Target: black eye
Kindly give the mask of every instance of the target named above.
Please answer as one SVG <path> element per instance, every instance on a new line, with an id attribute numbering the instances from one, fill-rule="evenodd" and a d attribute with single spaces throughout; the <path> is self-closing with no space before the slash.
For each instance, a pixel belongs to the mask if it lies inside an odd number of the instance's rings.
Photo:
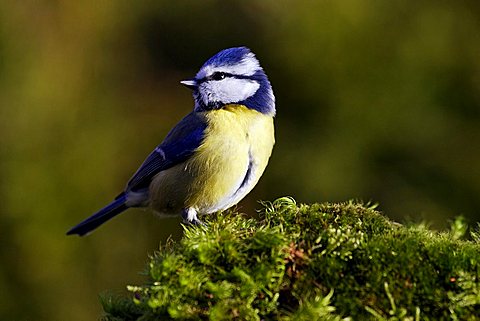
<path id="1" fill-rule="evenodd" d="M 227 75 L 226 73 L 222 72 L 216 72 L 214 73 L 209 77 L 213 80 L 218 80 L 216 81 L 224 79 Z"/>

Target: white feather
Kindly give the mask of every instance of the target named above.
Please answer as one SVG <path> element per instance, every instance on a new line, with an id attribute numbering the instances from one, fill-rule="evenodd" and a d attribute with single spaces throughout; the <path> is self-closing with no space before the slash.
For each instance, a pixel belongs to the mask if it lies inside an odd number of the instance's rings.
<path id="1" fill-rule="evenodd" d="M 200 94 L 204 104 L 209 105 L 210 103 L 221 102 L 225 104 L 232 103 L 236 103 L 244 100 L 254 95 L 261 85 L 256 81 L 247 79 L 225 78 L 224 79 L 215 81 L 216 80 L 208 81 L 200 85 Z"/>

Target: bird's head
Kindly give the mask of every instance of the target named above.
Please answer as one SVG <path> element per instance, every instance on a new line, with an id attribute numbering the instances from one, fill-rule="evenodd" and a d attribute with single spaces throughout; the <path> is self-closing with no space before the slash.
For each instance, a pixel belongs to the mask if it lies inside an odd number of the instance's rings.
<path id="1" fill-rule="evenodd" d="M 248 108 L 273 116 L 275 113 L 275 98 L 269 81 L 267 77 L 254 54 L 247 47 L 236 47 L 227 49 L 221 51 L 206 61 L 194 78 L 180 82 L 187 87 L 192 89 L 195 102 L 195 111 L 204 111 L 208 110 L 219 109 L 228 104 L 235 104 L 244 105 Z"/>

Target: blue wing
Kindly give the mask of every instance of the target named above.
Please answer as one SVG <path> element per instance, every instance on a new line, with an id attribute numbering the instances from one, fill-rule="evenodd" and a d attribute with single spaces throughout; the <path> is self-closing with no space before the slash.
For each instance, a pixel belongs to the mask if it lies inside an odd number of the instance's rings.
<path id="1" fill-rule="evenodd" d="M 146 159 L 127 184 L 127 191 L 133 191 L 148 188 L 153 177 L 159 172 L 169 168 L 188 159 L 200 145 L 202 142 L 207 124 L 205 118 L 194 111 L 182 119 L 168 134 L 165 139 Z"/>
<path id="2" fill-rule="evenodd" d="M 73 234 L 84 235 L 92 231 L 105 222 L 126 210 L 128 208 L 137 204 L 129 204 L 128 195 L 129 191 L 137 191 L 146 190 L 150 184 L 153 177 L 159 172 L 187 160 L 202 143 L 207 124 L 205 118 L 198 113 L 192 112 L 180 121 L 169 133 L 165 139 L 147 158 L 130 180 L 127 185 L 126 191 L 117 196 L 114 201 L 67 232 L 68 235 Z M 145 196 L 149 195 L 147 190 Z"/>

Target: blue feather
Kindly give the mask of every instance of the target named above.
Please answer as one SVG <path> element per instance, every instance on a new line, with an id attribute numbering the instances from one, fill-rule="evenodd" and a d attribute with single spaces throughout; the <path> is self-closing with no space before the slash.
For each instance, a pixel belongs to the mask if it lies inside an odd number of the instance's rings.
<path id="1" fill-rule="evenodd" d="M 260 86 L 256 93 L 252 96 L 243 101 L 239 102 L 238 104 L 247 106 L 248 108 L 256 110 L 262 113 L 272 115 L 270 116 L 275 116 L 275 102 L 274 97 L 272 93 L 272 88 L 267 76 L 262 70 L 258 70 L 254 75 L 250 76 L 250 78 L 259 82 Z"/>
<path id="2" fill-rule="evenodd" d="M 230 65 L 234 65 L 240 62 L 247 54 L 251 53 L 250 49 L 246 47 L 235 47 L 233 48 L 229 48 L 221 51 L 206 61 L 202 67 L 203 68 L 210 65 L 213 66 Z"/>
<path id="3" fill-rule="evenodd" d="M 182 119 L 169 133 L 164 140 L 147 158 L 130 180 L 127 185 L 127 191 L 135 191 L 146 188 L 150 185 L 151 179 L 158 173 L 176 165 L 188 159 L 200 145 L 203 140 L 205 131 L 207 124 L 204 118 L 197 113 L 193 112 Z"/>
<path id="4" fill-rule="evenodd" d="M 100 210 L 96 213 L 72 228 L 67 232 L 67 235 L 77 234 L 80 236 L 82 236 L 97 228 L 99 226 L 112 218 L 126 210 L 128 207 L 126 204 L 126 195 L 121 193 L 115 200 L 105 207 Z"/>
<path id="5" fill-rule="evenodd" d="M 181 120 L 169 133 L 165 139 L 147 158 L 127 184 L 126 191 L 117 196 L 114 201 L 90 217 L 80 223 L 68 231 L 66 235 L 76 234 L 83 236 L 130 207 L 140 206 L 143 204 L 133 204 L 129 197 L 129 193 L 145 194 L 143 198 L 148 199 L 148 188 L 153 177 L 158 173 L 188 159 L 200 145 L 203 139 L 205 129 L 207 125 L 204 118 L 192 112 Z M 140 201 L 143 196 L 141 197 L 136 199 Z"/>

